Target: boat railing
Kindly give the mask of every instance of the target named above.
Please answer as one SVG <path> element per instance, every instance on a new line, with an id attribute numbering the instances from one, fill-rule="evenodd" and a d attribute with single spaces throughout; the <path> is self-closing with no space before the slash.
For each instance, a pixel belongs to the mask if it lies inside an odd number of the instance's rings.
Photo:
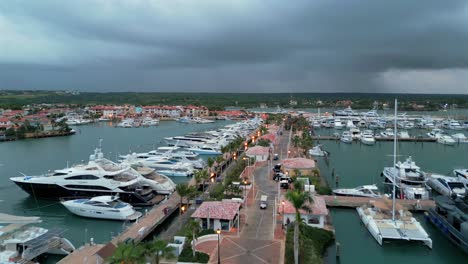
<path id="1" fill-rule="evenodd" d="M 63 234 L 67 230 L 61 229 L 53 229 L 40 236 L 23 244 L 26 248 L 22 255 L 22 259 L 31 260 L 53 248 L 59 247 L 61 243 L 60 240 Z"/>

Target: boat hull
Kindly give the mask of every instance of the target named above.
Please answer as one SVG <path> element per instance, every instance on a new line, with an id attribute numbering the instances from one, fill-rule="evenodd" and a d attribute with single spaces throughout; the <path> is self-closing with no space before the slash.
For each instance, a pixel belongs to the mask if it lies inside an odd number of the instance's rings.
<path id="1" fill-rule="evenodd" d="M 89 218 L 104 219 L 108 220 L 133 221 L 139 218 L 142 214 L 133 210 L 131 214 L 126 215 L 118 210 L 115 210 L 111 208 L 107 209 L 107 208 L 100 209 L 94 208 L 87 208 L 70 206 L 66 201 L 61 203 L 72 213 L 79 216 Z"/>
<path id="2" fill-rule="evenodd" d="M 102 196 L 107 195 L 118 194 L 121 200 L 128 203 L 135 205 L 141 205 L 143 206 L 148 205 L 152 205 L 150 201 L 152 197 L 150 199 L 146 199 L 140 195 L 136 193 L 132 192 L 117 192 L 109 190 L 84 190 L 68 189 L 56 184 L 48 184 L 36 183 L 20 182 L 14 181 L 19 187 L 32 196 L 40 199 L 57 200 L 64 197 L 87 197 Z"/>
<path id="3" fill-rule="evenodd" d="M 448 238 L 451 242 L 457 246 L 462 250 L 463 250 L 465 254 L 468 254 L 468 241 L 465 239 L 463 239 L 462 235 L 454 228 L 443 218 L 438 215 L 435 211 L 434 209 L 429 209 L 425 215 L 425 220 L 433 224 L 436 228 L 440 230 L 444 236 Z"/>

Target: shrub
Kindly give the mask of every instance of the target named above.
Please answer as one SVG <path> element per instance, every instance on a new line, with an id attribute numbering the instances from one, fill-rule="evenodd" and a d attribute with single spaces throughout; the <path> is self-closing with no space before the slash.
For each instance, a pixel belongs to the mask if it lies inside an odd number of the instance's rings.
<path id="1" fill-rule="evenodd" d="M 332 243 L 334 239 L 334 236 L 332 232 L 323 229 L 312 227 L 302 224 L 300 227 L 300 248 L 299 246 L 300 263 L 322 263 L 322 257 L 326 250 Z M 294 241 L 293 243 L 294 228 L 292 224 L 288 229 L 286 238 L 285 257 L 285 263 L 287 264 L 294 263 Z"/>
<path id="2" fill-rule="evenodd" d="M 195 251 L 195 259 L 193 256 L 193 252 L 190 245 L 186 246 L 188 245 L 186 244 L 183 249 L 181 253 L 178 258 L 178 261 L 181 262 L 191 262 L 204 263 L 208 263 L 209 259 L 209 255 L 202 252 Z"/>

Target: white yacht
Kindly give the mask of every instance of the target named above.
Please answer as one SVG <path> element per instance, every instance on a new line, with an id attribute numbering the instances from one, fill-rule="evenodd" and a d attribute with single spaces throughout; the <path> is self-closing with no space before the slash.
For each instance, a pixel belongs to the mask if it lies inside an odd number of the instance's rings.
<path id="1" fill-rule="evenodd" d="M 392 129 L 391 128 L 387 128 L 385 131 L 381 132 L 380 133 L 381 137 L 387 138 L 391 138 L 394 137 L 394 133 Z"/>
<path id="2" fill-rule="evenodd" d="M 374 184 L 372 185 L 367 185 L 359 186 L 355 188 L 347 188 L 334 189 L 333 192 L 334 195 L 342 196 L 346 196 L 363 197 L 377 198 L 382 196 L 378 190 L 378 187 Z"/>
<path id="3" fill-rule="evenodd" d="M 412 217 L 411 213 L 398 206 L 396 202 L 396 185 L 398 180 L 396 173 L 392 173 L 392 177 L 391 181 L 393 189 L 392 194 L 392 200 L 387 199 L 384 197 L 379 201 L 375 201 L 371 202 L 371 206 L 364 205 L 356 209 L 360 218 L 370 233 L 380 245 L 383 245 L 384 240 L 395 240 L 416 241 L 420 241 L 430 248 L 432 248 L 432 241 L 424 229 L 416 219 Z M 397 153 L 396 154 L 397 139 L 396 135 L 397 131 L 396 121 L 397 115 L 397 100 L 395 100 L 395 112 L 394 135 L 394 142 L 393 146 L 394 150 L 394 166 L 392 169 L 398 168 L 396 161 Z"/>
<path id="4" fill-rule="evenodd" d="M 134 127 L 135 123 L 134 119 L 132 118 L 128 118 L 126 119 L 125 119 L 120 122 L 116 125 L 116 127 L 129 128 L 130 128 Z"/>
<path id="5" fill-rule="evenodd" d="M 140 181 L 142 176 L 131 167 L 120 164 L 116 164 L 109 160 L 105 159 L 101 149 L 97 148 L 92 156 L 90 155 L 89 162 L 85 164 L 81 164 L 57 170 L 48 174 L 36 176 L 25 176 L 9 178 L 25 191 L 36 198 L 53 199 L 57 199 L 65 197 L 87 197 L 118 194 L 121 199 L 127 202 L 137 205 L 151 205 L 155 203 L 155 192 L 150 188 L 146 188 Z"/>
<path id="6" fill-rule="evenodd" d="M 409 139 L 410 137 L 409 133 L 406 131 L 399 131 L 397 136 L 398 136 L 399 139 Z"/>
<path id="7" fill-rule="evenodd" d="M 363 116 L 366 117 L 379 117 L 378 112 L 377 114 L 377 110 L 373 109 L 374 110 L 371 110 L 367 112 L 362 113 Z"/>
<path id="8" fill-rule="evenodd" d="M 348 131 L 344 131 L 341 136 L 340 139 L 341 142 L 346 143 L 352 143 L 353 139 L 351 133 Z"/>
<path id="9" fill-rule="evenodd" d="M 314 156 L 327 156 L 328 154 L 328 152 L 323 150 L 321 146 L 322 145 L 316 145 L 318 146 L 314 146 L 313 148 L 308 151 L 309 155 Z"/>
<path id="10" fill-rule="evenodd" d="M 154 119 L 150 117 L 146 117 L 141 120 L 141 126 L 155 126 L 159 125 L 159 121 L 158 119 Z"/>
<path id="11" fill-rule="evenodd" d="M 201 146 L 196 146 L 189 148 L 188 149 L 188 150 L 196 153 L 202 155 L 218 155 L 222 154 L 221 150 L 220 149 L 213 146 L 207 145 L 203 145 Z"/>
<path id="12" fill-rule="evenodd" d="M 66 200 L 68 201 L 61 201 L 61 204 L 67 208 L 71 213 L 84 217 L 114 220 L 133 221 L 137 219 L 142 216 L 142 213 L 135 211 L 133 207 L 129 204 L 123 202 L 119 200 L 118 196 L 98 196 L 93 198 Z"/>
<path id="13" fill-rule="evenodd" d="M 466 190 L 462 182 L 456 177 L 452 177 L 443 175 L 433 174 L 429 174 L 427 175 L 428 179 L 427 184 L 434 190 L 443 195 L 448 196 L 452 196 L 453 193 L 457 196 L 461 197 L 465 196 Z"/>
<path id="14" fill-rule="evenodd" d="M 356 127 L 353 122 L 352 120 L 347 120 L 346 125 L 347 128 L 349 129 L 353 128 L 357 128 Z"/>
<path id="15" fill-rule="evenodd" d="M 42 223 L 39 217 L 23 217 L 4 214 L 0 214 L 0 263 L 10 264 L 21 263 L 34 263 L 37 257 L 45 253 L 52 254 L 66 255 L 74 251 L 75 247 L 70 241 L 63 237 L 64 230 L 56 229 L 49 230 L 41 227 L 29 226 L 32 224 Z"/>
<path id="16" fill-rule="evenodd" d="M 359 128 L 352 128 L 349 130 L 354 141 L 355 138 L 356 140 L 360 139 L 361 135 L 361 132 Z"/>
<path id="17" fill-rule="evenodd" d="M 453 172 L 454 176 L 458 178 L 458 180 L 466 187 L 464 188 L 468 188 L 468 169 L 455 169 Z"/>
<path id="18" fill-rule="evenodd" d="M 334 115 L 339 116 L 355 116 L 359 115 L 358 113 L 353 110 L 352 109 L 349 105 L 346 109 L 342 110 L 340 110 L 334 111 Z"/>
<path id="19" fill-rule="evenodd" d="M 436 128 L 434 129 L 433 129 L 429 132 L 427 134 L 428 137 L 433 138 L 437 138 L 438 136 L 439 135 L 444 133 L 443 130 Z"/>
<path id="20" fill-rule="evenodd" d="M 140 180 L 140 184 L 145 185 L 143 186 L 148 186 L 152 189 L 158 194 L 167 195 L 172 194 L 175 190 L 176 185 L 171 179 L 166 176 L 156 172 L 156 170 L 151 168 L 138 166 L 132 166 L 136 171 L 143 176 Z"/>
<path id="21" fill-rule="evenodd" d="M 458 143 L 468 143 L 468 139 L 467 138 L 465 135 L 466 134 L 461 133 L 457 133 L 450 136 Z"/>
<path id="22" fill-rule="evenodd" d="M 385 182 L 391 184 L 395 184 L 400 194 L 400 199 L 410 199 L 425 200 L 429 199 L 429 191 L 425 188 L 427 179 L 425 174 L 414 162 L 410 156 L 402 164 L 401 160 L 392 167 L 385 167 L 382 174 L 385 178 Z"/>
<path id="23" fill-rule="evenodd" d="M 453 119 L 450 119 L 447 128 L 453 130 L 463 130 L 464 128 L 459 122 Z"/>
<path id="24" fill-rule="evenodd" d="M 451 136 L 443 134 L 438 134 L 437 138 L 437 142 L 441 144 L 452 146 L 456 144 L 456 141 Z"/>
<path id="25" fill-rule="evenodd" d="M 336 119 L 334 123 L 334 128 L 339 130 L 342 129 L 344 128 L 342 127 L 344 127 L 342 122 L 340 121 L 342 120 Z"/>
<path id="26" fill-rule="evenodd" d="M 371 130 L 364 130 L 362 134 L 361 135 L 360 140 L 362 144 L 369 145 L 374 145 L 376 141 L 375 140 L 373 133 Z"/>

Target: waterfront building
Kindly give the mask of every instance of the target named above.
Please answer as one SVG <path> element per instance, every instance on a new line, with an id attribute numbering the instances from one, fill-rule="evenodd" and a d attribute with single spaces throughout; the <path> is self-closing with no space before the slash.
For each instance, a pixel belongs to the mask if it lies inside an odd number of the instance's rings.
<path id="1" fill-rule="evenodd" d="M 241 204 L 236 202 L 220 201 L 210 201 L 206 202 L 203 202 L 197 210 L 193 213 L 191 217 L 195 218 L 200 220 L 200 224 L 203 229 L 210 229 L 214 230 L 221 229 L 219 230 L 229 231 L 236 226 L 239 215 L 240 206 Z"/>
<path id="2" fill-rule="evenodd" d="M 310 226 L 320 228 L 324 228 L 326 224 L 326 218 L 329 212 L 326 206 L 326 204 L 323 198 L 318 196 L 313 196 L 313 203 L 307 203 L 304 207 L 308 209 L 301 209 L 299 210 L 301 217 L 304 221 L 304 223 Z M 296 220 L 296 211 L 292 203 L 287 200 L 284 200 L 284 206 L 282 203 L 279 207 L 279 211 L 284 216 L 282 217 L 283 225 L 288 225 Z"/>
<path id="3" fill-rule="evenodd" d="M 314 160 L 310 159 L 302 158 L 287 158 L 289 159 L 284 159 L 282 162 L 282 167 L 283 171 L 288 173 L 290 175 L 295 177 L 296 169 L 300 171 L 300 175 L 310 175 L 312 174 L 312 170 L 315 169 L 316 165 Z"/>
<path id="4" fill-rule="evenodd" d="M 246 155 L 251 158 L 255 158 L 255 160 L 260 162 L 268 160 L 270 149 L 269 147 L 255 146 L 251 148 L 250 148 L 246 151 Z"/>
<path id="5" fill-rule="evenodd" d="M 88 109 L 89 113 L 94 114 L 99 114 L 104 117 L 111 118 L 120 115 L 125 114 L 125 108 L 122 106 L 109 106 L 97 105 L 99 106 L 95 106 L 91 107 Z"/>
<path id="6" fill-rule="evenodd" d="M 189 105 L 184 107 L 184 112 L 186 116 L 193 117 L 204 117 L 209 116 L 209 112 L 208 108 L 204 106 L 199 106 Z"/>
<path id="7" fill-rule="evenodd" d="M 176 118 L 180 117 L 183 110 L 181 107 L 174 106 L 170 106 L 164 105 L 166 106 L 143 106 L 142 109 L 142 113 L 145 114 L 150 114 L 155 115 L 161 117 L 167 117 Z"/>

